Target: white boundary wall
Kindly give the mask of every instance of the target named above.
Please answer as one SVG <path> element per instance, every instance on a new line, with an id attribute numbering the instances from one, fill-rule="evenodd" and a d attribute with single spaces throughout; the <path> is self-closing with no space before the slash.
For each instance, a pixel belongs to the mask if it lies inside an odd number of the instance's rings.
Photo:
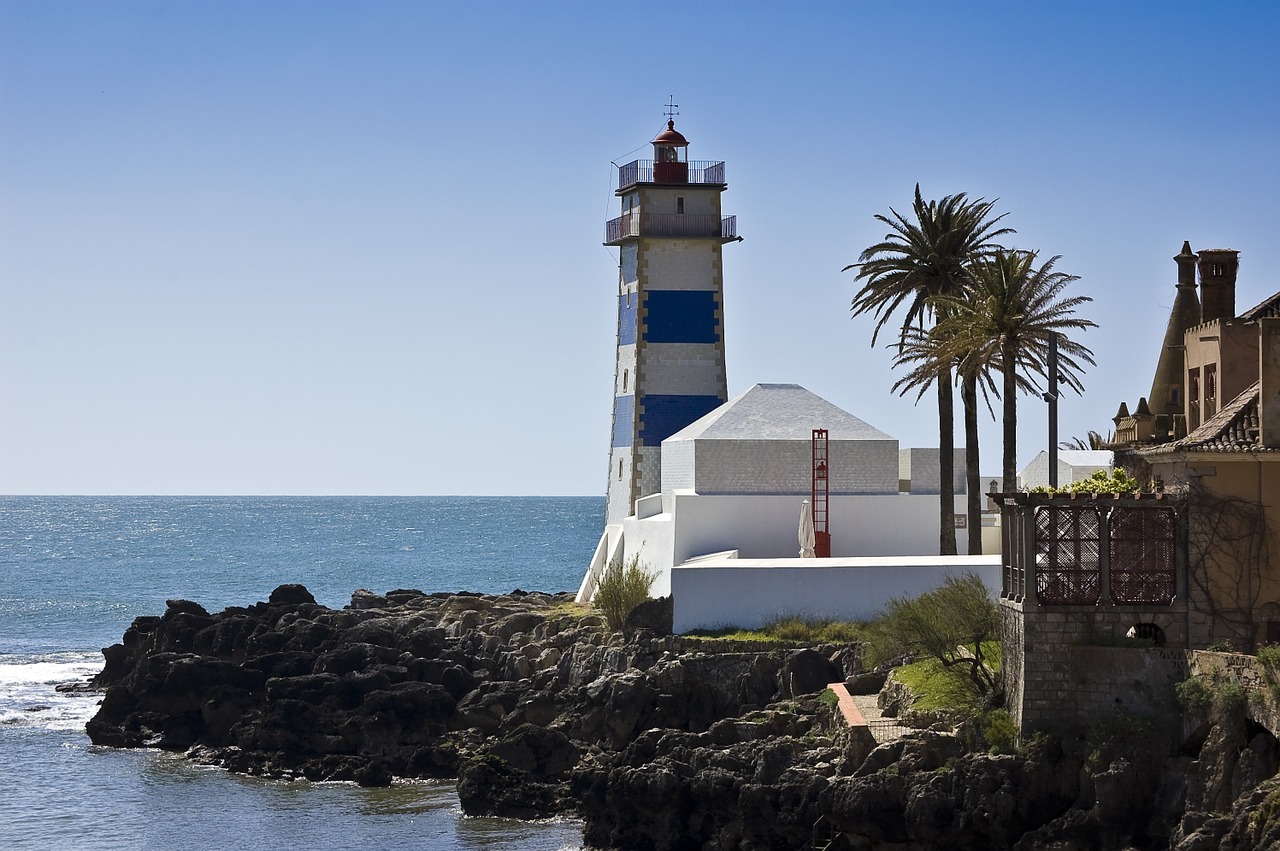
<path id="1" fill-rule="evenodd" d="M 947 575 L 978 574 L 995 597 L 1001 589 L 1001 556 L 912 556 L 815 559 L 740 559 L 731 551 L 675 566 L 670 573 L 670 591 L 673 601 L 673 630 L 678 634 L 701 628 L 712 629 L 727 626 L 753 629 L 777 618 L 794 615 L 812 619 L 866 620 L 876 615 L 892 597 L 914 597 L 939 586 Z"/>
<path id="2" fill-rule="evenodd" d="M 651 592 L 655 597 L 671 594 L 670 573 L 673 566 L 708 554 L 735 551 L 742 559 L 787 559 L 799 556 L 798 529 L 802 496 L 752 495 L 705 495 L 680 491 L 652 495 L 636 501 L 635 514 L 621 522 L 622 549 L 616 551 L 616 538 L 611 538 L 611 549 L 628 562 L 635 555 L 657 577 Z M 938 550 L 938 495 L 893 494 L 831 496 L 829 501 L 832 554 L 836 558 L 917 555 Z M 957 529 L 957 546 L 961 552 L 967 548 L 967 530 Z M 956 514 L 964 512 L 964 497 L 956 497 Z"/>

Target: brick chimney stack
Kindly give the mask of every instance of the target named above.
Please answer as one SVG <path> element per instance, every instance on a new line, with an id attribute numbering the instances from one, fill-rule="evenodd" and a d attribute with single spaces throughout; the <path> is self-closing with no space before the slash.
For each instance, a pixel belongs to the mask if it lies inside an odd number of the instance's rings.
<path id="1" fill-rule="evenodd" d="M 1226 249 L 1203 249 L 1198 252 L 1198 264 L 1200 283 L 1201 322 L 1232 319 L 1235 315 L 1235 290 L 1238 267 L 1238 251 Z"/>

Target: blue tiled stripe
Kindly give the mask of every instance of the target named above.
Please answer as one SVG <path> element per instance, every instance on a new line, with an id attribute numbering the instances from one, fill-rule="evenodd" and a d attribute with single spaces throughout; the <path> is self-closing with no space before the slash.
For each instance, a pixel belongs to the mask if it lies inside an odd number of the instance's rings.
<path id="1" fill-rule="evenodd" d="M 649 291 L 643 295 L 646 311 L 644 339 L 650 343 L 714 343 L 720 340 L 719 322 L 716 317 L 717 301 L 715 292 L 707 290 Z"/>
<path id="2" fill-rule="evenodd" d="M 644 395 L 641 400 L 643 411 L 639 429 L 641 446 L 660 446 L 661 441 L 718 407 L 724 401 L 716 396 L 690 395 Z M 615 412 L 615 442 L 617 438 L 617 420 Z"/>
<path id="3" fill-rule="evenodd" d="M 621 447 L 633 445 L 633 430 L 635 397 L 631 395 L 615 397 L 613 421 L 613 434 L 612 447 Z"/>
<path id="4" fill-rule="evenodd" d="M 633 294 L 619 296 L 618 321 L 618 345 L 629 345 L 637 343 L 638 316 L 637 303 L 637 296 Z"/>
<path id="5" fill-rule="evenodd" d="M 637 246 L 633 243 L 621 246 L 620 257 L 620 270 L 623 283 L 631 283 L 637 280 L 638 274 L 638 259 Z"/>

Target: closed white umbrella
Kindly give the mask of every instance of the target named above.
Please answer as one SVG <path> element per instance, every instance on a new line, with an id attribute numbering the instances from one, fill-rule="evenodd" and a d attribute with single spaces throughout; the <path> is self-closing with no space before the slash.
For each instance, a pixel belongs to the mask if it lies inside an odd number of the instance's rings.
<path id="1" fill-rule="evenodd" d="M 800 515 L 798 535 L 801 558 L 816 558 L 815 548 L 816 538 L 812 510 L 809 500 L 803 500 Z"/>

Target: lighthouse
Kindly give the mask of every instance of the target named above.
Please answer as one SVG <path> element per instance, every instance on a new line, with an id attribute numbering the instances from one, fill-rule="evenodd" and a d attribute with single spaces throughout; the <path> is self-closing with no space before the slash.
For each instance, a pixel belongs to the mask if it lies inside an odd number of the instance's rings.
<path id="1" fill-rule="evenodd" d="M 688 142 L 671 119 L 653 141 L 652 160 L 636 160 L 619 167 L 616 194 L 621 203 L 620 215 L 606 223 L 605 245 L 619 249 L 616 363 L 606 522 L 615 525 L 633 513 L 636 499 L 661 491 L 661 441 L 728 401 L 724 333 L 722 248 L 726 242 L 737 241 L 736 218 L 722 216 L 721 197 L 726 188 L 724 162 L 688 160 Z"/>

